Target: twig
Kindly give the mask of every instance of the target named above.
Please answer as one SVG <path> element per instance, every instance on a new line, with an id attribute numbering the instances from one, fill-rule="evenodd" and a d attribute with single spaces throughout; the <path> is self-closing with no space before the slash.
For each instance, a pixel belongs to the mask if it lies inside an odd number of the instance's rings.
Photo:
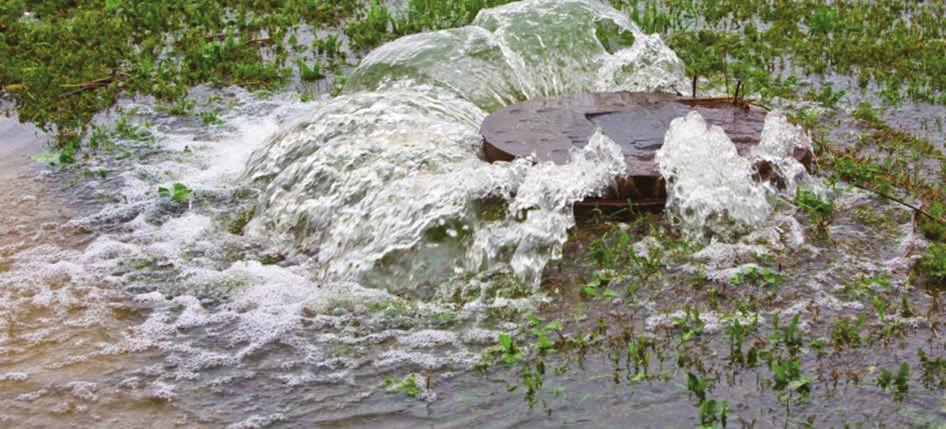
<path id="1" fill-rule="evenodd" d="M 716 97 L 691 97 L 679 100 L 685 103 L 688 102 L 698 103 L 703 102 L 723 102 L 745 108 L 752 106 L 758 106 L 767 111 L 772 110 L 756 100 L 744 98 L 737 99 L 731 96 L 718 96 Z"/>
<path id="2" fill-rule="evenodd" d="M 99 88 L 106 86 L 114 81 L 116 75 L 74 84 L 61 84 L 60 88 L 78 88 L 78 90 L 63 94 L 60 98 L 70 95 L 76 92 L 80 92 L 83 90 Z M 3 90 L 10 92 L 12 92 L 26 89 L 26 85 L 22 83 L 13 83 L 11 84 L 7 84 L 3 86 Z"/>
<path id="3" fill-rule="evenodd" d="M 61 87 L 66 88 L 76 88 L 75 90 L 64 93 L 58 97 L 60 100 L 84 91 L 94 89 L 105 87 L 116 81 L 117 78 L 126 74 L 115 71 L 111 76 L 106 77 L 89 81 L 82 82 L 77 84 L 62 84 Z"/>
<path id="4" fill-rule="evenodd" d="M 204 41 L 220 41 L 224 40 L 233 35 L 227 34 L 218 34 L 216 35 L 206 36 Z M 259 44 L 271 42 L 271 38 L 267 37 L 263 37 L 256 39 L 250 39 L 245 41 L 246 45 L 255 44 Z"/>
<path id="5" fill-rule="evenodd" d="M 737 83 L 734 94 L 732 98 L 733 104 L 735 105 L 739 105 L 739 94 L 743 83 L 740 79 Z"/>
<path id="6" fill-rule="evenodd" d="M 75 84 L 63 84 L 59 86 L 66 88 L 94 88 L 98 87 L 105 86 L 112 82 L 115 76 L 108 76 L 108 77 L 87 81 Z"/>
<path id="7" fill-rule="evenodd" d="M 60 100 L 64 99 L 76 94 L 87 90 L 100 88 L 106 86 L 107 86 L 107 82 L 106 84 L 82 85 L 78 86 L 77 89 L 62 94 L 57 98 Z"/>
<path id="8" fill-rule="evenodd" d="M 933 221 L 946 226 L 946 222 L 934 216 L 920 208 L 903 200 L 890 195 L 881 191 L 864 186 L 855 183 L 851 183 L 851 186 L 870 192 L 874 193 L 880 196 L 898 203 L 909 208 Z"/>
<path id="9" fill-rule="evenodd" d="M 712 101 L 731 102 L 733 97 L 727 96 L 716 96 L 714 97 L 694 97 L 696 98 L 691 97 L 688 101 L 694 101 L 698 102 L 705 101 Z"/>

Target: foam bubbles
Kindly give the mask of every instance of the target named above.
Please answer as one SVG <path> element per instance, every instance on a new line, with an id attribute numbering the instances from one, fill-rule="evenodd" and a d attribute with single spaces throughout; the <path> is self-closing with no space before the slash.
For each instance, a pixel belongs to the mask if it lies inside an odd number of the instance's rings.
<path id="1" fill-rule="evenodd" d="M 800 126 L 791 124 L 783 112 L 777 110 L 767 113 L 759 144 L 754 147 L 750 155 L 752 159 L 769 163 L 781 179 L 787 193 L 793 194 L 798 186 L 808 182 L 808 173 L 804 166 L 794 156 L 795 152 L 801 150 L 813 151 L 810 135 Z"/>
<path id="2" fill-rule="evenodd" d="M 763 222 L 772 210 L 763 186 L 752 179 L 754 169 L 751 162 L 738 154 L 736 148 L 723 129 L 718 126 L 709 126 L 698 112 L 692 111 L 684 117 L 673 120 L 666 134 L 663 146 L 658 150 L 655 157 L 660 173 L 667 181 L 668 198 L 667 205 L 668 214 L 682 226 L 685 233 L 691 237 L 704 238 L 711 234 L 730 235 L 737 232 L 744 232 Z"/>
<path id="3" fill-rule="evenodd" d="M 477 231 L 469 253 L 474 268 L 511 250 L 510 264 L 517 276 L 528 284 L 537 286 L 541 278 L 541 271 L 547 262 L 561 257 L 561 248 L 567 238 L 567 231 L 574 225 L 573 204 L 588 197 L 599 195 L 613 185 L 615 178 L 627 171 L 621 148 L 598 128 L 583 148 L 571 148 L 569 161 L 565 166 L 547 162 L 532 166 L 518 165 L 516 192 L 509 205 L 509 216 L 503 221 L 491 224 Z"/>

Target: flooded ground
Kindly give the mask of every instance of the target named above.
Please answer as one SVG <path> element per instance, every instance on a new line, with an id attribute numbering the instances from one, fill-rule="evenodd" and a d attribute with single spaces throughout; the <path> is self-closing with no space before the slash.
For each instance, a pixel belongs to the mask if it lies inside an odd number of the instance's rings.
<path id="1" fill-rule="evenodd" d="M 114 388 L 123 378 L 122 374 L 154 360 L 149 354 L 105 356 L 83 359 L 83 354 L 100 349 L 102 344 L 118 340 L 130 325 L 139 321 L 134 309 L 130 308 L 128 295 L 112 286 L 88 281 L 88 274 L 80 262 L 82 250 L 94 236 L 92 232 L 62 227 L 89 207 L 63 182 L 84 180 L 55 172 L 38 161 L 48 149 L 44 135 L 33 127 L 17 123 L 16 117 L 0 119 L 0 183 L 0 194 L 5 202 L 0 210 L 3 232 L 0 236 L 0 271 L 2 275 L 2 341 L 0 345 L 0 382 L 3 386 L 0 402 L 2 424 L 21 427 L 43 427 L 73 425 L 99 425 L 126 426 L 169 416 L 162 403 L 132 398 Z"/>
<path id="2" fill-rule="evenodd" d="M 687 91 L 683 64 L 665 44 L 605 5 L 576 1 L 518 3 L 481 12 L 469 27 L 404 37 L 373 52 L 353 71 L 341 95 L 313 100 L 293 92 L 253 92 L 237 87 L 200 86 L 189 92 L 192 113 L 180 114 L 149 97 L 127 98 L 95 119 L 95 148 L 68 154 L 51 152 L 40 132 L 11 118 L 0 119 L 0 288 L 0 425 L 15 427 L 95 426 L 218 427 L 939 427 L 946 423 L 946 364 L 938 287 L 917 277 L 913 268 L 929 244 L 916 227 L 918 212 L 901 202 L 803 170 L 786 149 L 812 144 L 809 135 L 771 111 L 756 158 L 776 165 L 782 186 L 752 181 L 752 164 L 736 155 L 732 141 L 708 129 L 697 114 L 675 119 L 658 156 L 663 176 L 672 181 L 669 213 L 626 220 L 574 219 L 572 204 L 602 192 L 625 166 L 617 144 L 598 132 L 562 166 L 525 160 L 491 164 L 481 159 L 479 126 L 489 111 L 515 100 L 585 91 Z M 923 136 L 942 151 L 941 107 L 917 103 L 880 112 L 891 126 Z M 852 94 L 825 121 L 828 136 L 858 148 L 870 130 L 853 112 L 861 99 Z M 789 115 L 811 107 L 783 103 Z M 929 156 L 928 178 L 942 174 Z"/>

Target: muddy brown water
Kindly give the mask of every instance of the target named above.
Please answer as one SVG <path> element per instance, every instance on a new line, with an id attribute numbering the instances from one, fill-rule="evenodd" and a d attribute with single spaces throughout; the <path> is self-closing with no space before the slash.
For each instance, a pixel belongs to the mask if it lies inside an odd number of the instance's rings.
<path id="1" fill-rule="evenodd" d="M 126 329 L 139 318 L 124 308 L 128 297 L 106 285 L 100 290 L 72 282 L 66 267 L 91 237 L 89 233 L 62 227 L 80 210 L 68 186 L 63 186 L 63 177 L 32 158 L 48 150 L 44 134 L 32 126 L 21 124 L 14 118 L 0 118 L 0 202 L 0 264 L 0 372 L 0 427 L 139 427 L 144 424 L 154 427 L 173 427 L 188 420 L 186 414 L 177 411 L 167 402 L 142 397 L 130 389 L 116 388 L 131 370 L 153 363 L 155 357 L 148 353 L 105 354 L 92 358 L 75 358 L 98 349 L 101 344 L 120 340 Z"/>

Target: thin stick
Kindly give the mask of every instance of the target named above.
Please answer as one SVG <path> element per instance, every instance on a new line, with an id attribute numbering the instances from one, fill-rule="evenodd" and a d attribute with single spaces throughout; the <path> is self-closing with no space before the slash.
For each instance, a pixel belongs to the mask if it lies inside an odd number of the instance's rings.
<path id="1" fill-rule="evenodd" d="M 860 189 L 871 192 L 900 204 L 909 208 L 933 221 L 946 226 L 946 222 L 934 216 L 920 208 L 905 201 L 880 191 L 873 189 L 854 183 L 849 183 L 853 186 Z"/>
<path id="2" fill-rule="evenodd" d="M 59 86 L 66 88 L 77 88 L 74 90 L 63 94 L 58 97 L 60 100 L 84 91 L 94 89 L 105 87 L 116 81 L 120 76 L 127 76 L 127 74 L 117 71 L 113 71 L 113 75 L 102 78 L 83 82 L 76 84 L 64 84 Z"/>
<path id="3" fill-rule="evenodd" d="M 73 88 L 88 89 L 102 87 L 106 86 L 112 82 L 115 78 L 115 75 L 102 78 L 73 84 L 64 84 L 58 85 L 62 88 Z M 3 85 L 3 90 L 11 92 L 25 89 L 26 85 L 22 83 L 14 83 L 10 84 Z"/>

